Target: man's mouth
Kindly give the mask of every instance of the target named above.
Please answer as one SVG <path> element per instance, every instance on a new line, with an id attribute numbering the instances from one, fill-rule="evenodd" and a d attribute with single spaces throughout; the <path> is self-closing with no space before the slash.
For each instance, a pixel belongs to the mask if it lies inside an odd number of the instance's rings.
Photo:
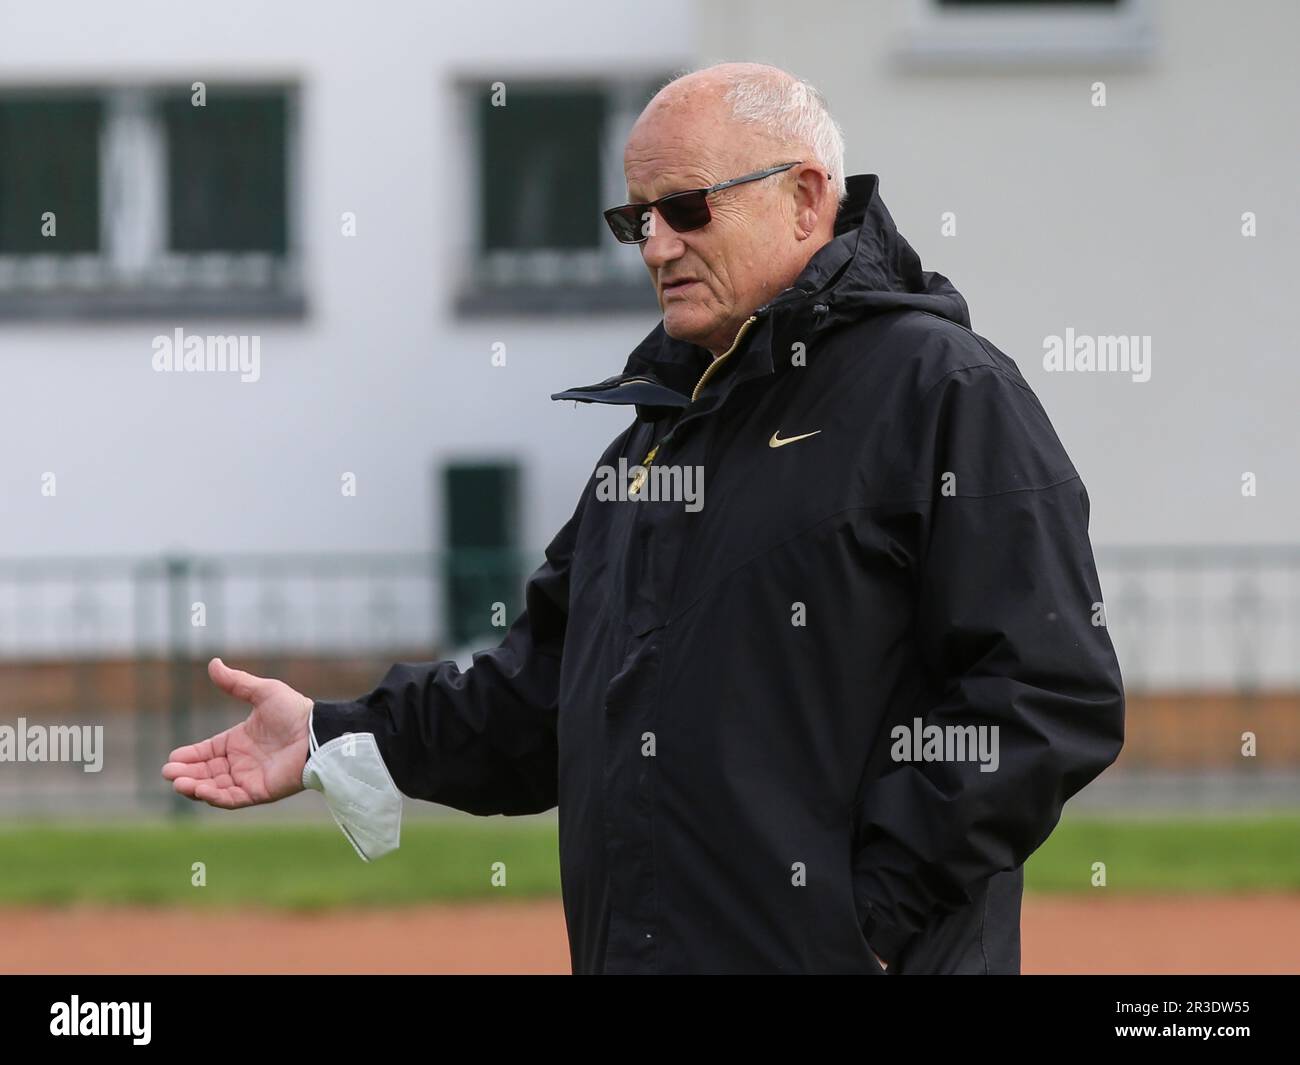
<path id="1" fill-rule="evenodd" d="M 666 297 L 671 294 L 679 293 L 686 290 L 691 286 L 699 283 L 697 279 L 691 278 L 681 278 L 672 281 L 663 285 L 661 290 L 663 295 Z"/>

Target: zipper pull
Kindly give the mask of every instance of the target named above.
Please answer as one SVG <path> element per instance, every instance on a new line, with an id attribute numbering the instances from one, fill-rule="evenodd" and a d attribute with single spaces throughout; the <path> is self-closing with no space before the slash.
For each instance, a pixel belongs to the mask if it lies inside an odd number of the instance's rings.
<path id="1" fill-rule="evenodd" d="M 663 446 L 671 440 L 674 430 L 669 431 L 664 437 L 649 450 L 641 463 L 642 471 L 636 475 L 629 487 L 629 495 L 636 495 L 646 480 L 649 467 Z"/>
<path id="2" fill-rule="evenodd" d="M 630 495 L 636 495 L 642 486 L 647 476 L 649 466 L 658 452 L 660 445 L 656 444 L 646 455 L 641 464 L 641 469 L 631 483 L 628 490 Z"/>

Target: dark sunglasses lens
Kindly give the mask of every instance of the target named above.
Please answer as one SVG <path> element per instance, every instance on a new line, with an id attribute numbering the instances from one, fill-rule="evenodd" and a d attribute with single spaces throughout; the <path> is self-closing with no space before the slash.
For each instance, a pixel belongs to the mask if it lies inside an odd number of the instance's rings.
<path id="1" fill-rule="evenodd" d="M 685 232 L 701 228 L 709 223 L 711 217 L 706 194 L 701 191 L 691 191 L 668 197 L 659 204 L 659 210 L 663 218 L 672 229 L 678 232 Z"/>
<path id="2" fill-rule="evenodd" d="M 633 205 L 611 209 L 604 214 L 607 222 L 616 239 L 624 243 L 638 243 L 646 239 L 642 231 L 644 209 Z"/>

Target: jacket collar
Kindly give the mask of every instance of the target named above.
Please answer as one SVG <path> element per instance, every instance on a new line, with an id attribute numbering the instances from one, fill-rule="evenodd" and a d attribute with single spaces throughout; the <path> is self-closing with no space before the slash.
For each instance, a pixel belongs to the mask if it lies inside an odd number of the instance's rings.
<path id="1" fill-rule="evenodd" d="M 879 194 L 879 178 L 873 174 L 849 175 L 831 240 L 815 253 L 793 284 L 753 312 L 758 319 L 731 358 L 732 366 L 722 375 L 713 406 L 721 402 L 739 382 L 787 369 L 790 360 L 773 358 L 775 336 L 800 338 L 811 349 L 814 336 L 832 326 L 869 314 L 902 306 L 925 310 L 970 327 L 965 302 L 944 276 L 922 270 L 919 257 L 898 232 Z M 645 408 L 687 406 L 694 386 L 712 359 L 711 353 L 697 345 L 668 336 L 661 321 L 630 353 L 622 373 L 599 383 L 559 392 L 551 398 L 608 403 L 635 403 L 642 418 L 653 414 Z"/>
<path id="2" fill-rule="evenodd" d="M 754 312 L 760 319 L 746 343 L 747 352 L 757 351 L 759 336 L 765 323 L 770 327 L 771 309 L 778 303 L 785 306 L 820 290 L 856 251 L 858 232 L 865 214 L 875 176 L 855 175 L 846 180 L 848 194 L 838 213 L 833 238 L 815 253 L 793 284 Z M 677 368 L 684 368 L 691 383 L 684 389 L 688 394 L 702 371 L 711 362 L 712 354 L 700 346 L 668 336 L 661 320 L 651 332 L 631 353 L 624 368 L 625 375 L 651 370 L 666 381 Z"/>

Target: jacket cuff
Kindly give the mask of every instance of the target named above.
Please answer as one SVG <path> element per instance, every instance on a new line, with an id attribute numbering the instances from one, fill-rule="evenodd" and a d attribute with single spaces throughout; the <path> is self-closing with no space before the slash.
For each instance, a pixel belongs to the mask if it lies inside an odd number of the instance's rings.
<path id="1" fill-rule="evenodd" d="M 379 734 L 373 719 L 377 712 L 357 701 L 327 701 L 317 700 L 314 704 L 310 721 L 310 727 L 316 746 L 323 746 L 331 740 L 346 733 L 370 732 Z"/>
<path id="2" fill-rule="evenodd" d="M 308 724 L 308 750 L 301 776 L 301 784 L 304 790 L 315 788 L 314 775 L 311 770 L 311 762 L 317 748 L 317 743 L 313 727 L 313 721 L 315 710 L 315 702 L 309 711 Z"/>

